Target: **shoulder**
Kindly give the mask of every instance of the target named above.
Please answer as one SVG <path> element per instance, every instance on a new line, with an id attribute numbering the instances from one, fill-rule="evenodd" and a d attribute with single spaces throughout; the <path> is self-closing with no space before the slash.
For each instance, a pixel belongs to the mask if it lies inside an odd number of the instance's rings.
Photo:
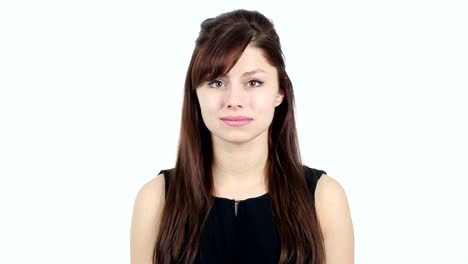
<path id="1" fill-rule="evenodd" d="M 161 173 L 144 184 L 139 190 L 136 196 L 134 204 L 131 225 L 130 243 L 131 249 L 131 263 L 152 263 L 152 259 L 155 242 L 155 237 L 157 236 L 160 222 L 160 218 L 164 204 L 165 194 L 165 183 L 164 174 Z"/>
<path id="2" fill-rule="evenodd" d="M 315 194 L 315 203 L 317 214 L 324 237 L 327 254 L 327 263 L 353 263 L 354 255 L 354 234 L 350 210 L 347 196 L 345 191 L 341 184 L 335 179 L 323 173 L 317 183 Z"/>
<path id="3" fill-rule="evenodd" d="M 143 206 L 145 210 L 146 209 L 156 209 L 160 205 L 164 203 L 165 191 L 165 182 L 164 175 L 165 174 L 161 173 L 144 184 L 139 190 L 136 196 L 135 201 L 135 205 Z M 140 206 L 136 209 L 142 209 Z"/>
<path id="4" fill-rule="evenodd" d="M 347 197 L 344 189 L 340 183 L 337 180 L 326 174 L 322 174 L 320 178 L 318 179 L 316 187 L 315 196 L 316 202 L 325 203 L 340 203 L 347 202 Z"/>
<path id="5" fill-rule="evenodd" d="M 327 227 L 332 227 L 336 220 L 337 219 L 343 219 L 343 217 L 349 217 L 350 211 L 347 196 L 344 189 L 340 183 L 336 180 L 327 174 L 323 174 L 318 181 L 315 192 L 315 204 L 317 212 L 319 216 L 325 232 L 326 233 L 330 231 Z"/>

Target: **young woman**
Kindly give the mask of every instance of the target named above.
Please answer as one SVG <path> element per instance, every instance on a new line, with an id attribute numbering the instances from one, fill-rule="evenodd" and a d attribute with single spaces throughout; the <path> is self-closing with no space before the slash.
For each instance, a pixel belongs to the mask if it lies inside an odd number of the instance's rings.
<path id="1" fill-rule="evenodd" d="M 162 170 L 157 177 L 146 183 L 138 192 L 134 206 L 131 230 L 131 264 L 188 263 L 281 263 L 354 264 L 354 235 L 347 197 L 341 185 L 324 171 L 311 168 L 301 163 L 295 122 L 293 86 L 286 72 L 279 38 L 271 21 L 257 11 L 235 10 L 203 21 L 186 76 L 178 153 L 175 167 Z"/>

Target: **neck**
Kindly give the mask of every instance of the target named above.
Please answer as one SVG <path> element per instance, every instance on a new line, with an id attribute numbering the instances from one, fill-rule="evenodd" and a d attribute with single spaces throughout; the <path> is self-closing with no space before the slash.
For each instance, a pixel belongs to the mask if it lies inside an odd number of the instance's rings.
<path id="1" fill-rule="evenodd" d="M 215 192 L 216 196 L 228 196 L 235 197 L 250 196 L 266 192 L 267 186 L 266 168 L 268 155 L 268 141 L 267 132 L 260 135 L 251 141 L 241 144 L 237 144 L 225 141 L 213 136 L 213 158 L 212 173 Z"/>

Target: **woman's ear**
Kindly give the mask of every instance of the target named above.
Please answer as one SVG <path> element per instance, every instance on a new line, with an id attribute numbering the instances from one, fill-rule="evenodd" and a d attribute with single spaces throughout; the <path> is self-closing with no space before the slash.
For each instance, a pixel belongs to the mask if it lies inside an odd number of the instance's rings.
<path id="1" fill-rule="evenodd" d="M 275 107 L 276 107 L 281 104 L 284 98 L 284 93 L 283 89 L 279 88 L 278 93 L 275 100 Z"/>

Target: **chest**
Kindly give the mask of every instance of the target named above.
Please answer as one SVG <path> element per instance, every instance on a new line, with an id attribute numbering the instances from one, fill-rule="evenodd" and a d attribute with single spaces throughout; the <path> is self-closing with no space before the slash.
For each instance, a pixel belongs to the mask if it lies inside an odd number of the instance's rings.
<path id="1" fill-rule="evenodd" d="M 202 234 L 200 248 L 195 263 L 277 263 L 279 258 L 280 248 L 280 243 L 275 224 L 269 199 L 263 199 L 264 197 L 246 200 L 236 203 L 232 200 L 226 199 L 217 199 L 214 204 L 206 223 Z"/>

